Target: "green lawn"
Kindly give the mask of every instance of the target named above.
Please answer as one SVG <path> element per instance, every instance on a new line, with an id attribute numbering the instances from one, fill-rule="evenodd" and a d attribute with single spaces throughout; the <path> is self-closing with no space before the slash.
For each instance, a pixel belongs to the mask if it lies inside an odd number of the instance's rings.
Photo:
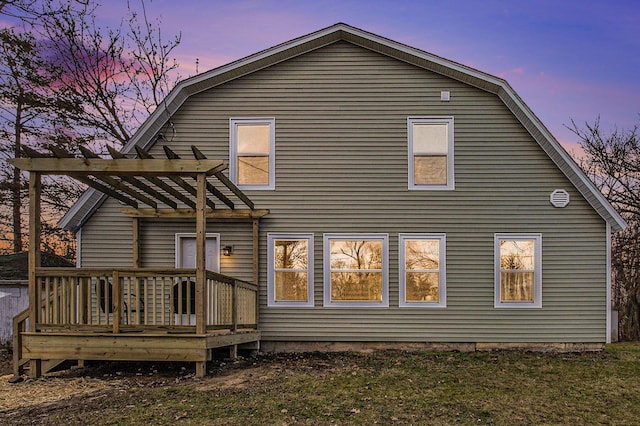
<path id="1" fill-rule="evenodd" d="M 271 355 L 224 366 L 203 380 L 189 379 L 176 384 L 168 379 L 166 383 L 137 383 L 133 374 L 126 389 L 115 389 L 103 398 L 84 397 L 84 403 L 50 408 L 40 414 L 47 424 L 126 424 L 241 425 L 418 424 L 636 424 L 640 423 L 640 343 L 610 345 L 604 353 L 572 354 L 547 354 L 520 352 L 474 353 L 377 352 L 368 354 L 339 353 L 335 354 Z"/>

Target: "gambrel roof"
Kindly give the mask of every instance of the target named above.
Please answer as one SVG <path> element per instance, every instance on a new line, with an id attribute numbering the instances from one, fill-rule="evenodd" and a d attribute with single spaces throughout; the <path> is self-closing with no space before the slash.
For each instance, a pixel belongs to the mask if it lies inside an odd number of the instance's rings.
<path id="1" fill-rule="evenodd" d="M 182 81 L 172 90 L 163 103 L 142 125 L 124 148 L 123 153 L 133 153 L 136 146 L 148 150 L 155 142 L 159 133 L 168 120 L 190 96 L 237 78 L 337 42 L 344 41 L 459 81 L 497 95 L 537 142 L 540 146 L 604 220 L 611 226 L 612 232 L 626 228 L 625 222 L 554 137 L 505 80 L 432 54 L 342 23 L 332 26 L 273 47 Z M 60 225 L 71 230 L 78 230 L 107 197 L 95 190 L 89 189 L 60 221 Z"/>

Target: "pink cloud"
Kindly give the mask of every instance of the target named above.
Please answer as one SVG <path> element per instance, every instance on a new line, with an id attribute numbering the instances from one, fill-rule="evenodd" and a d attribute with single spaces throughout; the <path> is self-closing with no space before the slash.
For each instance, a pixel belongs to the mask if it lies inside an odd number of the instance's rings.
<path id="1" fill-rule="evenodd" d="M 518 67 L 512 69 L 508 71 L 504 71 L 497 74 L 501 78 L 507 79 L 510 75 L 521 75 L 525 74 L 525 68 L 523 67 Z"/>

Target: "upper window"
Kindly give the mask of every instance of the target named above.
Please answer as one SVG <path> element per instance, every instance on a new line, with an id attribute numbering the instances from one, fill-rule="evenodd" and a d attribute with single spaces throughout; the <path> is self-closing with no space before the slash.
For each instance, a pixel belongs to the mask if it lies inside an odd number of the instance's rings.
<path id="1" fill-rule="evenodd" d="M 421 235 L 399 234 L 399 270 L 400 294 L 399 307 L 446 307 L 445 234 L 427 235 Z"/>
<path id="2" fill-rule="evenodd" d="M 247 118 L 249 119 L 230 119 L 230 177 L 241 189 L 275 189 L 275 119 Z"/>
<path id="3" fill-rule="evenodd" d="M 388 307 L 388 234 L 324 234 L 324 305 L 331 307 Z"/>
<path id="4" fill-rule="evenodd" d="M 538 234 L 495 234 L 495 307 L 518 308 L 542 308 L 542 236 Z"/>
<path id="5" fill-rule="evenodd" d="M 313 234 L 268 234 L 268 306 L 314 307 L 313 295 Z"/>
<path id="6" fill-rule="evenodd" d="M 409 117 L 408 121 L 409 189 L 424 190 L 454 190 L 454 136 L 453 117 Z"/>

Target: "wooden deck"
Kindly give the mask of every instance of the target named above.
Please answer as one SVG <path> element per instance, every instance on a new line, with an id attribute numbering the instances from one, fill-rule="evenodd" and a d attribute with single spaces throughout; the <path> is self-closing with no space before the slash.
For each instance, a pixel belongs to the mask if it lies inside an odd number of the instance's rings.
<path id="1" fill-rule="evenodd" d="M 102 333 L 80 332 L 22 332 L 22 359 L 61 360 L 101 360 L 124 361 L 169 361 L 202 362 L 210 360 L 210 349 L 256 342 L 261 338 L 258 330 L 244 329 L 233 332 L 226 329 L 201 335 L 188 333 L 183 334 L 167 332 L 163 333 L 148 331 L 140 332 Z"/>
<path id="2" fill-rule="evenodd" d="M 75 158 L 73 154 L 51 147 L 51 155 L 23 147 L 25 158 L 8 159 L 11 164 L 29 173 L 29 308 L 14 318 L 14 374 L 19 375 L 28 363 L 30 375 L 36 377 L 61 360 L 73 359 L 146 360 L 175 360 L 196 361 L 196 375 L 204 376 L 211 349 L 228 345 L 235 352 L 238 344 L 259 343 L 257 285 L 207 271 L 205 257 L 207 220 L 251 221 L 253 242 L 253 281 L 258 283 L 259 221 L 269 210 L 256 210 L 253 202 L 222 173 L 228 166 L 222 161 L 208 159 L 193 145 L 194 160 L 184 160 L 165 146 L 166 160 L 156 159 L 136 145 L 137 158 L 128 158 L 126 154 L 110 149 L 112 160 L 105 159 L 86 149 L 81 149 L 84 158 Z M 132 217 L 132 269 L 41 268 L 41 199 L 43 175 L 67 175 L 131 207 L 124 213 Z M 195 269 L 140 269 L 140 220 L 159 215 L 171 219 L 193 219 L 196 237 Z M 237 209 L 233 196 L 249 209 Z M 210 182 L 210 178 L 227 191 L 226 195 Z M 215 199 L 229 209 L 216 209 Z M 169 181 L 187 191 L 176 191 Z M 145 204 L 150 208 L 140 209 L 138 204 Z"/>
<path id="3" fill-rule="evenodd" d="M 37 376 L 60 360 L 177 361 L 196 362 L 196 375 L 203 376 L 206 371 L 206 362 L 211 359 L 211 348 L 229 347 L 233 355 L 239 345 L 253 344 L 255 350 L 261 337 L 257 323 L 257 285 L 208 271 L 202 284 L 197 282 L 195 269 L 106 269 L 36 268 L 36 306 L 14 319 L 14 370 L 19 375 L 28 363 L 30 375 Z M 36 318 L 32 324 L 29 313 Z"/>

